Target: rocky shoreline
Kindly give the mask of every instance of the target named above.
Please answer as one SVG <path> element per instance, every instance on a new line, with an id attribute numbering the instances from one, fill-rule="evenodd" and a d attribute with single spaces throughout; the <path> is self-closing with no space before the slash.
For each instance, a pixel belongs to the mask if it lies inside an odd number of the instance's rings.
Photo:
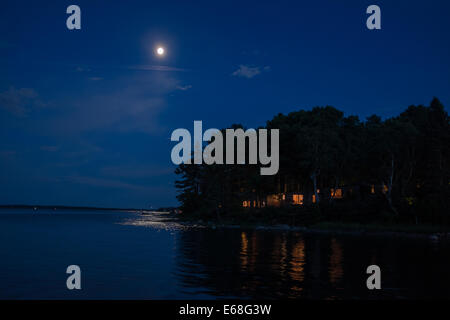
<path id="1" fill-rule="evenodd" d="M 337 235 L 354 236 L 381 237 L 387 237 L 409 239 L 418 239 L 436 242 L 450 241 L 450 232 L 440 232 L 426 233 L 384 230 L 368 230 L 363 228 L 355 230 L 350 229 L 328 228 L 307 227 L 301 226 L 292 226 L 284 224 L 270 225 L 247 224 L 245 225 L 208 222 L 200 220 L 194 221 L 179 221 L 178 219 L 174 220 L 185 226 L 217 229 L 224 228 L 233 229 L 273 231 L 301 232 L 311 234 Z"/>

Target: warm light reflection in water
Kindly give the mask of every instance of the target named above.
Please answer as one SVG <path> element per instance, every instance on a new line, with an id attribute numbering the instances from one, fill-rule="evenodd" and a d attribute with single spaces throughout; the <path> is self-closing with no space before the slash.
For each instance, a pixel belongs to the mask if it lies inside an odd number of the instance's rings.
<path id="1" fill-rule="evenodd" d="M 282 272 L 286 271 L 287 267 L 287 245 L 286 236 L 284 235 L 280 238 L 282 239 L 281 246 L 281 251 L 280 249 L 281 255 L 280 264 L 280 268 Z M 275 248 L 275 250 L 280 250 L 277 248 Z"/>
<path id="2" fill-rule="evenodd" d="M 177 259 L 180 268 L 177 274 L 185 290 L 211 294 L 218 297 L 286 298 L 318 298 L 322 299 L 363 298 L 370 298 L 378 293 L 369 292 L 365 285 L 365 270 L 369 264 L 378 264 L 382 265 L 383 261 L 402 261 L 391 257 L 393 253 L 398 255 L 398 250 L 380 251 L 377 241 L 369 239 L 298 233 L 294 232 L 276 232 L 264 230 L 249 230 L 221 229 L 215 230 L 200 229 L 180 233 Z M 397 294 L 403 295 L 408 283 L 390 280 L 385 276 L 384 281 L 391 282 L 392 289 L 380 293 L 388 297 Z M 409 275 L 398 270 L 390 276 Z M 415 251 L 410 251 L 411 255 L 416 256 Z M 411 261 L 408 256 L 404 261 Z"/>
<path id="3" fill-rule="evenodd" d="M 241 250 L 240 254 L 241 264 L 241 268 L 244 272 L 247 268 L 248 262 L 248 240 L 245 232 L 242 232 L 241 235 Z"/>
<path id="4" fill-rule="evenodd" d="M 301 233 L 281 233 L 262 231 L 248 231 L 224 232 L 229 235 L 234 233 L 235 237 L 224 240 L 220 238 L 222 231 L 215 231 L 196 229 L 197 231 L 182 234 L 194 236 L 198 235 L 203 237 L 185 243 L 190 245 L 184 249 L 191 248 L 186 252 L 195 253 L 191 258 L 195 260 L 202 259 L 200 265 L 213 268 L 217 262 L 217 268 L 225 270 L 235 258 L 238 263 L 238 273 L 233 272 L 233 278 L 222 285 L 229 286 L 236 280 L 236 285 L 243 293 L 252 292 L 259 294 L 262 287 L 269 286 L 275 290 L 274 295 L 281 297 L 290 297 L 294 298 L 303 296 L 309 280 L 316 281 L 318 286 L 331 286 L 336 289 L 340 288 L 344 273 L 343 258 L 344 253 L 342 243 L 334 237 L 327 240 L 315 238 L 307 240 Z M 175 227 L 182 231 L 186 227 L 164 222 L 164 217 L 154 216 L 143 216 L 138 219 L 124 223 L 139 226 L 145 226 L 153 228 L 162 228 Z M 237 244 L 238 252 L 227 249 L 234 247 L 233 242 Z M 224 250 L 216 250 L 214 246 L 220 243 Z M 334 299 L 336 295 L 329 295 L 325 298 Z M 200 262 L 192 262 L 193 267 Z M 324 241 L 328 241 L 327 246 L 323 245 Z M 195 280 L 190 278 L 189 283 Z M 219 271 L 220 277 L 224 275 Z M 233 252 L 239 254 L 233 256 Z M 207 240 L 210 236 L 211 240 Z"/>
<path id="5" fill-rule="evenodd" d="M 341 280 L 343 276 L 343 250 L 339 242 L 334 238 L 332 238 L 330 247 L 331 249 L 330 261 L 329 274 L 330 282 L 334 284 Z"/>
<path id="6" fill-rule="evenodd" d="M 315 283 L 313 289 L 323 290 L 327 288 L 334 290 L 339 289 L 340 283 L 344 273 L 342 244 L 336 238 L 328 238 L 326 246 L 325 239 L 309 239 L 299 233 L 285 233 L 249 231 L 236 230 L 236 232 L 224 231 L 209 231 L 199 232 L 185 232 L 179 243 L 189 245 L 183 249 L 187 255 L 184 259 L 193 260 L 187 264 L 183 263 L 183 267 L 192 266 L 192 272 L 185 282 L 190 286 L 198 280 L 198 286 L 217 286 L 218 290 L 236 295 L 250 296 L 297 298 L 309 295 L 305 290 L 311 290 L 311 283 Z M 200 265 L 206 274 L 195 276 L 198 272 Z M 225 248 L 234 248 L 233 242 L 237 245 L 238 252 Z M 338 296 L 330 294 L 323 298 L 333 299 Z M 229 275 L 225 280 L 224 270 L 229 270 Z M 233 261 L 237 262 L 237 268 L 233 267 Z M 188 242 L 186 237 L 193 237 Z M 228 238 L 220 238 L 226 234 Z M 220 248 L 215 247 L 220 243 Z"/>
<path id="7" fill-rule="evenodd" d="M 258 251 L 257 240 L 257 235 L 256 233 L 252 233 L 251 242 L 251 255 L 250 260 L 249 271 L 253 272 L 255 269 L 257 262 Z"/>
<path id="8" fill-rule="evenodd" d="M 299 284 L 303 282 L 304 278 L 305 250 L 305 244 L 303 239 L 302 239 L 292 247 L 292 259 L 290 263 L 291 267 L 289 272 L 291 279 L 295 281 L 292 287 L 292 291 L 300 291 L 303 289 Z"/>

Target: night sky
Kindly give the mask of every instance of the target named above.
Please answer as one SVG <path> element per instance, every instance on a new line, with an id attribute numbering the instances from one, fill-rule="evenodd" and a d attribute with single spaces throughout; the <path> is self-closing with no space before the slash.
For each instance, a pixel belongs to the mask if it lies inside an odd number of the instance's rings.
<path id="1" fill-rule="evenodd" d="M 277 114 L 329 104 L 362 119 L 375 113 L 383 117 L 395 116 L 410 104 L 428 104 L 435 95 L 448 108 L 450 101 L 450 1 L 294 1 L 290 2 L 196 1 L 10 1 L 0 2 L 0 204 L 41 204 L 147 208 L 177 204 L 176 198 L 174 166 L 171 162 L 170 152 L 175 143 L 170 141 L 170 133 L 177 128 L 193 129 L 193 120 L 202 120 L 204 128 L 225 128 L 236 122 L 250 128 L 262 125 Z M 366 29 L 366 7 L 375 3 L 381 7 L 382 30 Z M 71 3 L 81 7 L 81 30 L 68 30 L 66 9 Z M 166 49 L 165 57 L 157 57 L 153 51 L 159 43 Z"/>

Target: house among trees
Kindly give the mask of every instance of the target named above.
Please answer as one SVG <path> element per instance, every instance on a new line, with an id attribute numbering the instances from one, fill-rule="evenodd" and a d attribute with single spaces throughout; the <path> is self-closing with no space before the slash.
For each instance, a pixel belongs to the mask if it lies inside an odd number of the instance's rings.
<path id="1" fill-rule="evenodd" d="M 229 214 L 237 215 L 242 211 L 255 211 L 274 213 L 270 208 L 279 208 L 282 213 L 285 207 L 293 215 L 306 210 L 330 214 L 339 211 L 339 218 L 346 214 L 352 219 L 368 212 L 371 216 L 390 217 L 405 222 L 450 223 L 450 117 L 438 99 L 434 98 L 429 106 L 410 106 L 398 116 L 386 119 L 373 115 L 362 121 L 355 115 L 344 116 L 343 112 L 329 106 L 291 112 L 287 115 L 279 114 L 267 122 L 264 128 L 279 129 L 279 172 L 274 176 L 261 176 L 259 165 L 239 165 L 207 164 L 195 165 L 182 164 L 175 170 L 179 177 L 176 183 L 179 193 L 177 197 L 184 215 L 189 213 L 217 216 Z M 232 125 L 234 129 L 243 127 L 240 125 Z"/>
<path id="2" fill-rule="evenodd" d="M 285 192 L 281 193 L 267 195 L 265 199 L 258 199 L 256 198 L 242 201 L 242 207 L 247 208 L 262 208 L 267 206 L 270 207 L 280 207 L 290 205 L 299 206 L 316 203 L 316 195 L 312 193 L 303 194 L 298 192 Z M 321 193 L 320 189 L 317 189 L 317 194 L 321 197 L 325 197 L 329 200 L 337 199 L 341 199 L 352 194 L 354 189 L 354 188 L 346 186 L 345 187 L 331 188 L 325 193 Z M 375 185 L 373 183 L 370 187 L 370 194 L 386 194 L 389 188 L 385 185 Z"/>

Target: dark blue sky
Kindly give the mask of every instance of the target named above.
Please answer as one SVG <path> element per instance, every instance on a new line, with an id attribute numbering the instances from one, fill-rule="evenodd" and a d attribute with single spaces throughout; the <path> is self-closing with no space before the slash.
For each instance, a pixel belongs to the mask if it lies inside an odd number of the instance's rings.
<path id="1" fill-rule="evenodd" d="M 2 1 L 0 9 L 0 182 L 0 205 L 8 203 L 145 207 L 176 204 L 173 169 L 170 158 L 170 133 L 180 127 L 192 129 L 194 120 L 203 120 L 204 128 L 226 127 L 233 123 L 241 123 L 248 127 L 257 127 L 275 115 L 318 105 L 332 105 L 347 113 L 365 117 L 375 113 L 385 117 L 396 115 L 411 104 L 428 104 L 435 95 L 448 107 L 450 103 L 450 2 L 446 1 L 254 1 L 80 1 L 8 1 Z M 380 5 L 382 13 L 382 30 L 369 31 L 366 27 L 366 7 L 371 4 Z M 72 4 L 81 6 L 82 30 L 71 31 L 66 28 L 66 7 Z M 165 58 L 156 58 L 153 50 L 158 43 L 163 44 L 167 52 Z"/>

